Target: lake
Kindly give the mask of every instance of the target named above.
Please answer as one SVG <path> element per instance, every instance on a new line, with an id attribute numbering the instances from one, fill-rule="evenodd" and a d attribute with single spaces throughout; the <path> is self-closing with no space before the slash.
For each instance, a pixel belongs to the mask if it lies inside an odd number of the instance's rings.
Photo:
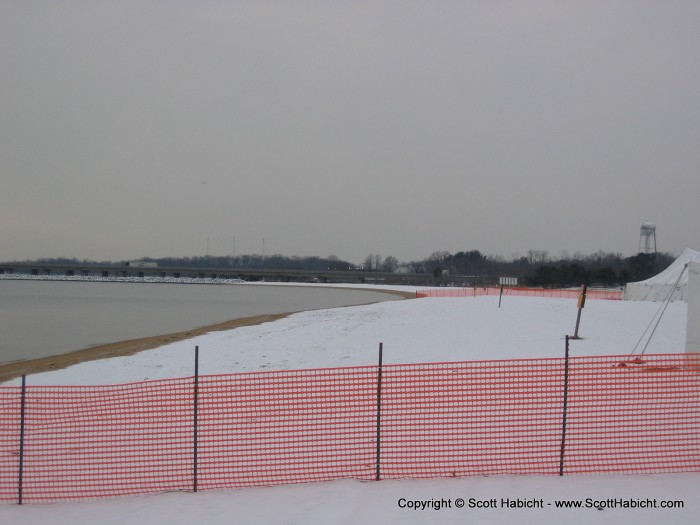
<path id="1" fill-rule="evenodd" d="M 318 286 L 285 286 L 242 284 L 196 284 L 13 280 L 0 280 L 0 364 L 55 355 L 125 340 L 167 334 L 263 314 L 274 314 L 361 304 L 400 299 L 399 296 L 369 290 L 334 288 Z"/>

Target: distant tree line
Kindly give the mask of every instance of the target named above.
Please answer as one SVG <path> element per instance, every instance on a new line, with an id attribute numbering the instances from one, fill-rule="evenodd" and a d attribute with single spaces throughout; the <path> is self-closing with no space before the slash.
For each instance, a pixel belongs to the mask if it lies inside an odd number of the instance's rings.
<path id="1" fill-rule="evenodd" d="M 333 271 L 346 271 L 354 268 L 351 263 L 340 259 L 333 254 L 326 257 L 314 256 L 285 256 L 280 254 L 266 255 L 256 255 L 223 256 L 168 257 L 155 259 L 145 258 L 140 260 L 157 262 L 161 266 L 174 266 L 212 268 L 228 268 L 286 270 Z"/>
<path id="2" fill-rule="evenodd" d="M 142 257 L 141 261 L 156 262 L 159 266 L 174 267 L 264 269 L 322 271 L 336 271 L 361 270 L 367 272 L 379 272 L 430 273 L 437 283 L 464 285 L 495 284 L 500 276 L 517 277 L 520 284 L 539 287 L 576 286 L 582 284 L 612 286 L 647 279 L 665 269 L 676 258 L 669 253 L 646 254 L 624 257 L 620 254 L 600 251 L 590 255 L 564 253 L 556 258 L 541 250 L 530 250 L 524 255 L 514 255 L 508 260 L 500 256 L 486 255 L 477 250 L 452 253 L 445 251 L 435 252 L 423 260 L 400 263 L 395 256 L 382 257 L 378 254 L 369 254 L 359 267 L 334 255 L 325 257 L 313 256 L 256 255 L 172 257 L 156 258 Z M 75 258 L 44 258 L 21 262 L 41 265 L 124 266 L 128 261 L 106 261 L 79 260 Z"/>
<path id="3" fill-rule="evenodd" d="M 171 267 L 262 269 L 308 270 L 315 271 L 346 271 L 354 267 L 351 263 L 341 260 L 335 255 L 324 257 L 313 256 L 301 257 L 275 254 L 267 256 L 259 255 L 217 256 L 165 257 L 161 258 L 141 257 L 138 261 L 155 262 L 158 266 Z M 40 258 L 40 259 L 20 261 L 7 261 L 11 264 L 28 264 L 62 266 L 104 266 L 121 267 L 127 264 L 128 260 L 114 261 L 100 261 L 72 258 Z"/>
<path id="4" fill-rule="evenodd" d="M 389 273 L 394 272 L 399 268 L 399 262 L 395 256 L 389 256 L 383 259 L 379 254 L 369 254 L 365 259 L 363 263 L 360 267 L 363 270 L 370 272 L 374 271 L 389 272 Z"/>
<path id="5" fill-rule="evenodd" d="M 619 253 L 608 253 L 600 251 L 590 255 L 564 253 L 555 258 L 542 250 L 529 250 L 525 255 L 515 255 L 508 260 L 500 256 L 486 255 L 477 250 L 452 253 L 445 251 L 435 252 L 423 260 L 402 263 L 394 256 L 383 257 L 378 254 L 369 254 L 359 267 L 332 254 L 326 257 L 312 256 L 305 257 L 276 255 L 264 256 L 260 255 L 175 257 L 154 259 L 146 258 L 141 260 L 157 262 L 161 266 L 176 266 L 195 267 L 329 271 L 343 271 L 358 269 L 368 272 L 380 272 L 391 273 L 399 270 L 410 273 L 429 273 L 442 282 L 453 282 L 457 284 L 493 284 L 502 276 L 518 277 L 520 284 L 546 287 L 588 285 L 594 284 L 614 286 L 651 277 L 666 268 L 676 258 L 668 253 L 640 254 L 626 258 Z"/>
<path id="6" fill-rule="evenodd" d="M 524 256 L 515 255 L 509 261 L 499 256 L 487 256 L 476 250 L 452 254 L 445 252 L 435 252 L 425 260 L 411 263 L 412 266 L 422 271 L 431 272 L 436 276 L 442 275 L 443 280 L 452 280 L 461 279 L 466 284 L 495 283 L 500 276 L 518 277 L 520 284 L 542 287 L 589 285 L 615 286 L 646 279 L 664 270 L 676 258 L 671 254 L 666 253 L 650 254 L 640 254 L 626 258 L 618 253 L 608 253 L 600 251 L 588 256 L 577 253 L 572 256 L 566 253 L 557 258 L 551 258 L 547 251 L 531 250 Z"/>

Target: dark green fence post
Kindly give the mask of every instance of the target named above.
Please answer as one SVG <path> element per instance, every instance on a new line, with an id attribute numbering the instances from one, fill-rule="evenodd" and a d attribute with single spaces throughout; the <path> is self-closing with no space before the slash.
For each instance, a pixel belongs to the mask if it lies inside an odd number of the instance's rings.
<path id="1" fill-rule="evenodd" d="M 564 469 L 565 441 L 566 437 L 567 414 L 568 396 L 569 370 L 569 337 L 568 334 L 565 338 L 565 356 L 564 379 L 563 408 L 562 433 L 560 452 L 560 462 L 559 475 L 563 477 Z"/>
<path id="2" fill-rule="evenodd" d="M 23 485 L 24 463 L 24 452 L 25 430 L 26 400 L 26 376 L 22 374 L 21 393 L 20 427 L 19 465 L 18 466 L 18 504 L 23 505 Z"/>
<path id="3" fill-rule="evenodd" d="M 383 343 L 379 343 L 379 361 L 378 370 L 377 393 L 377 406 L 376 429 L 376 475 L 375 480 L 379 482 L 381 473 L 380 467 L 381 455 L 381 404 L 382 382 L 382 375 Z"/>
<path id="4" fill-rule="evenodd" d="M 194 446 L 193 455 L 194 453 L 193 470 L 193 490 L 196 494 L 198 490 L 198 415 L 199 393 L 199 347 L 195 346 L 195 363 L 194 386 L 194 433 L 193 438 Z"/>

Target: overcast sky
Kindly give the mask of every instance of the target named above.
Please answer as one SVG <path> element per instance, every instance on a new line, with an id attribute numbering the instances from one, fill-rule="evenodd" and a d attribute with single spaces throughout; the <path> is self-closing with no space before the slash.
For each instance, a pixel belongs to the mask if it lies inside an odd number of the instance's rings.
<path id="1" fill-rule="evenodd" d="M 700 8 L 699 1 L 361 1 L 170 0 L 156 1 L 0 0 L 0 260 L 63 256 L 103 260 L 233 253 L 248 254 L 268 254 L 337 256 L 358 263 L 372 252 L 406 261 L 425 257 L 436 251 L 478 250 L 507 258 L 530 249 L 587 254 L 600 250 L 636 254 L 642 221 L 656 222 L 658 250 L 679 253 L 686 244 L 700 250 Z"/>

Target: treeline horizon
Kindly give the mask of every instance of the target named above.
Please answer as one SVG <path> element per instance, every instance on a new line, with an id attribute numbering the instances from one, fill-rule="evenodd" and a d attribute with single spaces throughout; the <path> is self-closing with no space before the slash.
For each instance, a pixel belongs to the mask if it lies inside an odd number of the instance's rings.
<path id="1" fill-rule="evenodd" d="M 556 258 L 542 250 L 530 250 L 524 255 L 514 255 L 509 259 L 496 255 L 484 255 L 478 249 L 453 253 L 446 251 L 435 252 L 425 259 L 401 263 L 393 256 L 382 257 L 378 254 L 369 254 L 360 266 L 331 255 L 326 257 L 314 256 L 287 256 L 279 254 L 265 255 L 163 257 L 159 258 L 143 257 L 137 261 L 151 262 L 166 267 L 225 268 L 315 271 L 356 271 L 392 273 L 396 272 L 407 273 L 431 274 L 439 283 L 465 286 L 496 283 L 499 277 L 516 277 L 521 285 L 544 287 L 586 285 L 616 286 L 646 279 L 664 270 L 676 257 L 669 253 L 643 254 L 625 257 L 621 254 L 600 251 L 586 256 L 578 252 L 573 255 L 563 253 Z M 82 260 L 62 257 L 7 262 L 13 264 L 108 266 L 125 266 L 129 260 L 111 261 Z"/>

